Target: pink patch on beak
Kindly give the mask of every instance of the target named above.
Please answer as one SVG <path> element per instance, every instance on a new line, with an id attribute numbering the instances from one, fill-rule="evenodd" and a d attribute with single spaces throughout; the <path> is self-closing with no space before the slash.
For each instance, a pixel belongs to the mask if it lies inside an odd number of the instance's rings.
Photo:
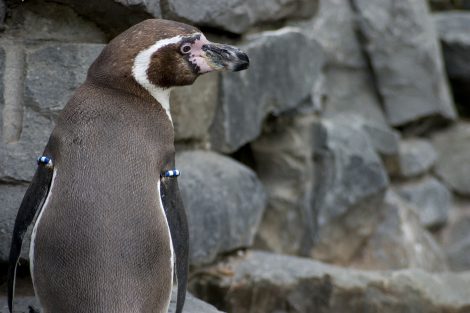
<path id="1" fill-rule="evenodd" d="M 189 61 L 199 67 L 199 72 L 200 74 L 210 72 L 214 70 L 207 62 L 205 58 L 205 53 L 202 48 L 203 48 L 203 46 L 210 43 L 202 33 L 201 37 L 192 44 L 191 47 L 192 48 L 190 54 Z"/>

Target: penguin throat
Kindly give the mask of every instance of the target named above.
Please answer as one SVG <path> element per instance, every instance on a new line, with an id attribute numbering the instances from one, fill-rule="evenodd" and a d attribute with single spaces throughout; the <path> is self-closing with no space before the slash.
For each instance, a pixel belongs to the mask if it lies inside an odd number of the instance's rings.
<path id="1" fill-rule="evenodd" d="M 171 123 L 173 123 L 172 120 L 170 108 L 170 98 L 171 88 L 165 88 L 165 89 L 160 87 L 154 86 L 155 87 L 151 89 L 147 89 L 152 96 L 154 98 L 157 100 L 165 111 Z"/>
<path id="2" fill-rule="evenodd" d="M 132 74 L 135 80 L 145 89 L 150 93 L 152 97 L 156 99 L 161 105 L 165 111 L 171 123 L 172 122 L 169 99 L 171 90 L 171 88 L 163 88 L 156 85 L 150 82 L 149 78 L 147 73 L 151 63 L 151 59 L 152 55 L 156 53 L 160 49 L 168 45 L 174 44 L 180 42 L 183 36 L 176 36 L 158 41 L 148 48 L 138 53 L 134 61 L 132 69 Z"/>

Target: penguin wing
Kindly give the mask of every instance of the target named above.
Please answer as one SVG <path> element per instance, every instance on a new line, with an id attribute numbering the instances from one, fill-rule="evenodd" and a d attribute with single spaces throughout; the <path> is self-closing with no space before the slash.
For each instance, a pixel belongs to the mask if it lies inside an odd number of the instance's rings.
<path id="1" fill-rule="evenodd" d="M 39 165 L 30 185 L 26 192 L 21 204 L 15 221 L 9 257 L 8 282 L 8 306 L 10 313 L 12 312 L 12 307 L 14 292 L 16 273 L 16 269 L 21 252 L 23 240 L 28 227 L 32 222 L 38 210 L 42 209 L 45 200 L 48 194 L 53 175 L 53 170 L 43 165 Z"/>
<path id="2" fill-rule="evenodd" d="M 189 257 L 189 233 L 186 214 L 176 178 L 162 178 L 160 187 L 161 196 L 163 205 L 169 226 L 174 250 L 176 257 L 176 273 L 178 285 L 176 310 L 175 313 L 181 313 L 184 305 L 186 293 L 188 275 Z"/>

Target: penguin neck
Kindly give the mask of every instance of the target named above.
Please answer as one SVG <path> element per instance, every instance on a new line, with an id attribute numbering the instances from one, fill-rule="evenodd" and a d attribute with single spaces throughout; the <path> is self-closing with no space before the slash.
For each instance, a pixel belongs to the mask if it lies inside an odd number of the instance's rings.
<path id="1" fill-rule="evenodd" d="M 161 106 L 164 110 L 170 121 L 173 125 L 170 108 L 170 96 L 172 89 L 173 88 L 162 88 L 151 84 L 150 88 L 145 88 L 150 94 Z"/>
<path id="2" fill-rule="evenodd" d="M 144 100 L 152 106 L 158 106 L 162 109 L 172 125 L 173 125 L 170 108 L 170 95 L 173 88 L 163 88 L 153 85 L 149 88 L 145 88 L 133 79 L 130 77 L 124 80 L 119 78 L 120 75 L 116 75 L 116 72 L 111 72 L 112 74 L 108 74 L 110 72 L 100 71 L 90 68 L 88 74 L 87 81 L 94 85 L 99 86 L 135 96 Z"/>

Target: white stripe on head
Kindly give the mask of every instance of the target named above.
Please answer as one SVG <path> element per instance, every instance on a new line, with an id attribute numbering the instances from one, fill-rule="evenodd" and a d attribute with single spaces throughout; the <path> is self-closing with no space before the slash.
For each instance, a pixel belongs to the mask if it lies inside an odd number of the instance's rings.
<path id="1" fill-rule="evenodd" d="M 163 88 L 156 85 L 150 82 L 147 72 L 150 66 L 151 60 L 152 55 L 162 48 L 169 45 L 174 44 L 180 41 L 184 37 L 180 35 L 177 36 L 160 40 L 148 48 L 138 53 L 134 61 L 132 72 L 133 76 L 138 83 L 144 88 L 161 104 L 169 118 L 171 122 L 172 120 L 170 110 L 170 105 L 169 100 L 171 88 Z"/>
<path id="2" fill-rule="evenodd" d="M 160 49 L 168 45 L 176 43 L 180 41 L 182 37 L 180 36 L 176 36 L 171 38 L 160 40 L 148 48 L 138 53 L 135 59 L 133 64 L 132 73 L 137 82 L 144 88 L 161 104 L 168 116 L 171 122 L 172 120 L 170 110 L 169 98 L 171 90 L 170 88 L 163 88 L 155 85 L 150 82 L 147 72 L 150 66 L 151 60 L 152 55 Z"/>

